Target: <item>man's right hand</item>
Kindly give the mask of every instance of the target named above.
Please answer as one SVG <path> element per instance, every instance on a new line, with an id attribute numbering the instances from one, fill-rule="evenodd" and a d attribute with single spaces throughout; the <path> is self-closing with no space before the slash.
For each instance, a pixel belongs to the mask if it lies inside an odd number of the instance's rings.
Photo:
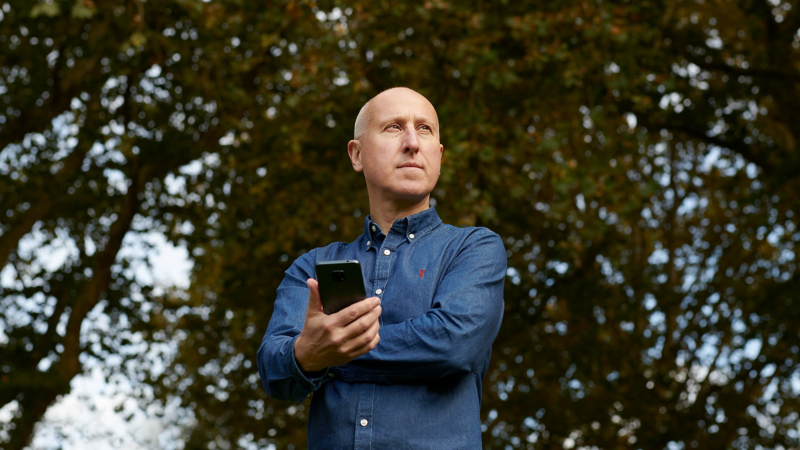
<path id="1" fill-rule="evenodd" d="M 352 305 L 334 314 L 328 315 L 324 313 L 320 298 L 317 280 L 310 278 L 306 281 L 309 288 L 309 299 L 305 321 L 300 335 L 294 345 L 295 357 L 301 369 L 306 372 L 315 372 L 330 367 L 345 364 L 375 348 L 380 339 L 379 333 L 380 299 L 376 297 L 368 298 Z"/>

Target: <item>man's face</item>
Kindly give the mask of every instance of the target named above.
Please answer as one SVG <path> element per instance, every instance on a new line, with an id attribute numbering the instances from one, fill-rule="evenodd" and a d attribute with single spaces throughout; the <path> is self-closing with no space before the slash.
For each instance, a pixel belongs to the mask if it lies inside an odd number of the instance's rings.
<path id="1" fill-rule="evenodd" d="M 399 88 L 384 92 L 372 100 L 369 106 L 371 113 L 366 132 L 356 141 L 352 141 L 348 147 L 355 171 L 363 171 L 371 197 L 376 194 L 381 198 L 392 201 L 418 202 L 430 194 L 438 180 L 443 149 L 438 136 L 438 122 L 435 109 L 423 96 L 409 89 Z"/>

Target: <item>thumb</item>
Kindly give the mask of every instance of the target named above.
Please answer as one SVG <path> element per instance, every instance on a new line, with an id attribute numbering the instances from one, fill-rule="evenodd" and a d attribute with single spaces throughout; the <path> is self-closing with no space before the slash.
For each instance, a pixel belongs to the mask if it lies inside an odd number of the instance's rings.
<path id="1" fill-rule="evenodd" d="M 323 313 L 323 308 L 320 297 L 319 290 L 319 286 L 317 280 L 310 278 L 306 280 L 309 288 L 309 300 L 307 312 L 307 316 L 313 313 Z"/>

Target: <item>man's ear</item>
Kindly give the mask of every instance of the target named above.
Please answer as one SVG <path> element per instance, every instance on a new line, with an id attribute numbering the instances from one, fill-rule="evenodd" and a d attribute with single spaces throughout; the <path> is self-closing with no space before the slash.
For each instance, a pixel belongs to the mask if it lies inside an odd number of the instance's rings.
<path id="1" fill-rule="evenodd" d="M 356 140 L 352 140 L 348 142 L 348 153 L 351 163 L 353 167 L 356 172 L 361 172 L 363 169 L 361 158 L 362 154 L 362 147 L 360 141 Z"/>
<path id="2" fill-rule="evenodd" d="M 443 146 L 444 145 L 440 144 L 440 164 L 440 170 L 438 175 L 440 176 L 441 174 L 441 165 L 442 165 L 444 161 L 443 152 Z"/>

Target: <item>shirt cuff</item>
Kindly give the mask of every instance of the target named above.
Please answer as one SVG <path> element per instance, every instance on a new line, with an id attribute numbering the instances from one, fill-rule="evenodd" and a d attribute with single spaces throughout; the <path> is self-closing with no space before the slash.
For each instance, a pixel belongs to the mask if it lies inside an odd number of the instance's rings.
<path id="1" fill-rule="evenodd" d="M 326 368 L 320 371 L 314 372 L 304 372 L 297 362 L 294 352 L 294 345 L 299 336 L 289 341 L 291 351 L 284 352 L 287 356 L 286 367 L 288 367 L 293 378 L 300 382 L 301 386 L 314 391 L 318 390 L 320 386 L 331 378 L 329 375 L 329 368 Z"/>

